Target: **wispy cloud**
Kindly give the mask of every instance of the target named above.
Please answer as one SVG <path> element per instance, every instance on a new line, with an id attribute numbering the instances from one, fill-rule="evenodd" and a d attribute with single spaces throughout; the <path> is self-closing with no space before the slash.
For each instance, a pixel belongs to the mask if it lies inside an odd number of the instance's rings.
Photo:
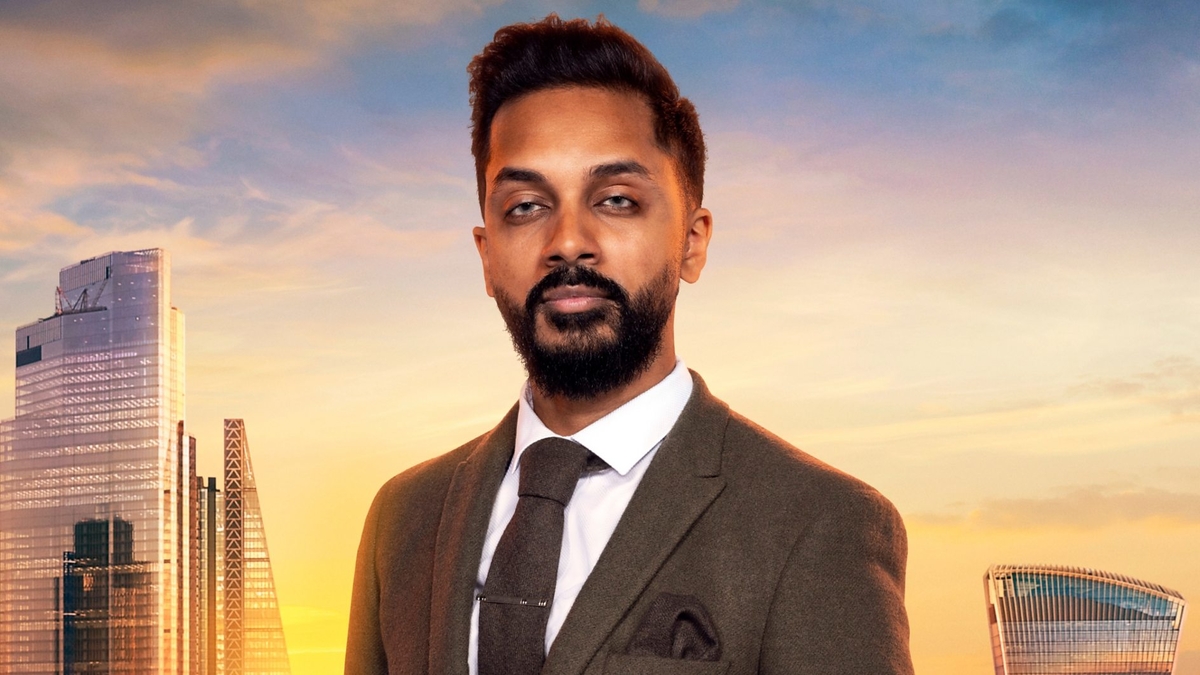
<path id="1" fill-rule="evenodd" d="M 116 0 L 100 6 L 83 0 L 58 0 L 50 2 L 7 3 L 0 10 L 0 25 L 45 36 L 63 36 L 74 40 L 83 38 L 114 53 L 136 57 L 176 59 L 207 53 L 237 54 L 238 49 L 261 45 L 289 45 L 305 50 L 401 26 L 429 26 L 455 15 L 473 16 L 500 0 L 412 0 L 400 3 L 377 0 L 301 0 L 294 2 L 274 1 L 228 0 L 167 6 L 144 0 Z"/>
<path id="2" fill-rule="evenodd" d="M 740 0 L 638 0 L 638 8 L 643 12 L 676 18 L 696 18 L 710 13 L 730 11 L 738 6 Z"/>
<path id="3" fill-rule="evenodd" d="M 241 116 L 237 111 L 214 107 L 220 89 L 328 67 L 342 57 L 341 50 L 365 38 L 435 24 L 452 15 L 476 15 L 491 3 L 485 0 L 425 1 L 394 3 L 371 0 L 293 3 L 224 1 L 173 6 L 130 0 L 104 4 L 64 0 L 60 2 L 4 3 L 0 8 L 0 152 L 0 255 L 34 257 L 40 242 L 87 239 L 88 229 L 112 229 L 103 219 L 107 207 L 126 239 L 140 221 L 142 229 L 170 230 L 170 223 L 192 218 L 203 233 L 212 208 L 195 209 L 198 199 L 212 200 L 214 183 L 227 169 L 217 148 L 204 147 L 203 138 L 271 139 L 276 149 L 290 141 L 275 123 Z M 316 213 L 304 206 L 295 209 L 293 220 L 310 217 L 359 235 L 332 249 L 342 253 L 356 241 L 420 252 L 441 235 L 395 234 L 353 214 Z M 240 201 L 265 196 L 250 176 Z M 182 213 L 163 207 L 191 199 Z M 309 156 L 313 173 L 321 160 Z"/>
<path id="4" fill-rule="evenodd" d="M 1155 488 L 1112 485 L 1063 488 L 1055 495 L 1041 498 L 997 499 L 985 500 L 964 514 L 914 514 L 908 517 L 911 522 L 924 525 L 965 527 L 974 530 L 1018 530 L 1051 529 L 1092 530 L 1119 523 L 1152 523 L 1189 526 L 1200 525 L 1200 494 L 1175 492 Z"/>
<path id="5" fill-rule="evenodd" d="M 1200 361 L 1188 356 L 1178 355 L 1157 361 L 1146 371 L 1123 377 L 1096 378 L 1072 388 L 1070 394 L 1085 397 L 1103 397 L 1141 401 L 1167 411 L 1175 422 L 1200 422 Z"/>

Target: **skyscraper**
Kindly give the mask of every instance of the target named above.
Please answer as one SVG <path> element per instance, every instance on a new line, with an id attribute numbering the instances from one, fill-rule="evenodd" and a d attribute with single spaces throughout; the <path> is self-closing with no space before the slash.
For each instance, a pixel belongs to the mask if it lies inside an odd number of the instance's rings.
<path id="1" fill-rule="evenodd" d="M 1120 575 L 1085 568 L 1035 565 L 992 565 L 984 576 L 984 582 L 996 675 L 1169 675 L 1173 670 L 1186 603 L 1178 593 L 1161 586 Z"/>
<path id="2" fill-rule="evenodd" d="M 196 672 L 202 675 L 290 675 L 290 667 L 252 466 L 244 421 L 240 419 L 225 419 L 224 424 L 224 493 L 217 489 L 215 478 L 198 478 L 200 534 L 200 584 L 198 612 L 202 649 Z"/>
<path id="3" fill-rule="evenodd" d="M 225 675 L 291 675 L 263 522 L 243 419 L 225 419 L 224 424 L 224 506 L 225 578 L 224 601 L 225 622 L 224 657 Z"/>
<path id="4" fill-rule="evenodd" d="M 196 475 L 196 439 L 186 434 L 184 419 L 183 317 L 170 303 L 170 263 L 164 250 L 107 253 L 61 270 L 53 315 L 16 329 L 16 416 L 0 422 L 0 674 L 33 673 L 155 675 L 288 675 L 290 670 L 243 420 L 225 420 L 224 493 Z"/>
<path id="5" fill-rule="evenodd" d="M 197 478 L 198 500 L 198 552 L 196 606 L 196 641 L 197 653 L 195 673 L 199 675 L 224 675 L 224 528 L 224 500 L 214 477 L 204 478 Z"/>
<path id="6" fill-rule="evenodd" d="M 171 306 L 170 261 L 165 250 L 112 252 L 61 269 L 53 315 L 16 329 L 16 413 L 0 433 L 0 673 L 79 673 L 182 674 L 188 672 L 191 621 L 188 597 L 191 584 L 190 525 L 194 462 L 181 425 L 185 415 L 183 314 Z"/>

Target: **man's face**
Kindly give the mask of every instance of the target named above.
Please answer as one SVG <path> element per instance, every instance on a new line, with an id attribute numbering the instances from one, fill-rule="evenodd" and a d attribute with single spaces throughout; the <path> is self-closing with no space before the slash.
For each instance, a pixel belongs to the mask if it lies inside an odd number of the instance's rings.
<path id="1" fill-rule="evenodd" d="M 535 385 L 545 394 L 587 399 L 630 382 L 651 364 L 671 323 L 679 279 L 696 281 L 704 263 L 712 216 L 704 209 L 687 209 L 675 160 L 655 143 L 650 107 L 638 95 L 596 88 L 570 87 L 536 92 L 506 103 L 496 114 L 491 127 L 490 156 L 485 172 L 484 227 L 474 228 L 488 293 L 495 298 L 509 331 Z"/>

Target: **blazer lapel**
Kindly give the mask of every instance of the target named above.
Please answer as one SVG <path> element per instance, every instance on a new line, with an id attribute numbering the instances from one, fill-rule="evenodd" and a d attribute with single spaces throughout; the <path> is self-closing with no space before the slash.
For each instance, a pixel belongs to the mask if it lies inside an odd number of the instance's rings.
<path id="1" fill-rule="evenodd" d="M 475 451 L 457 467 L 446 494 L 435 547 L 430 619 L 429 673 L 466 675 L 470 624 L 478 566 L 493 503 L 514 448 L 517 410 L 515 405 L 496 428 L 481 440 Z"/>
<path id="2" fill-rule="evenodd" d="M 693 393 L 676 424 L 663 442 L 631 500 L 611 538 L 580 592 L 551 648 L 542 672 L 546 675 L 576 675 L 582 672 L 612 631 L 637 600 L 658 570 L 694 523 L 722 490 L 725 483 L 719 474 L 724 431 L 729 417 L 729 408 L 710 394 L 698 375 L 692 371 L 694 386 Z"/>

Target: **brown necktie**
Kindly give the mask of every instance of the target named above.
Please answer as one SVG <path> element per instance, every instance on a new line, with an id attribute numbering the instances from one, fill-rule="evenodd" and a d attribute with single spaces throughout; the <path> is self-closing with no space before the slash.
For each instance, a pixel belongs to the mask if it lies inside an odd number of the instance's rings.
<path id="1" fill-rule="evenodd" d="M 589 452 L 584 446 L 566 439 L 554 437 L 536 441 L 521 456 L 517 506 L 495 550 L 479 602 L 478 675 L 535 675 L 541 670 L 545 656 L 545 631 L 555 588 L 562 541 L 565 509 L 588 462 Z"/>

